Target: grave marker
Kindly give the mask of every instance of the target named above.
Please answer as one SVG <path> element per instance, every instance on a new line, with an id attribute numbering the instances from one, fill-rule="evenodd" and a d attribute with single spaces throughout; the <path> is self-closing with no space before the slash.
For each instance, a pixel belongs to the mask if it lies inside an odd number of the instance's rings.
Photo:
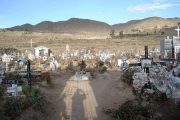
<path id="1" fill-rule="evenodd" d="M 7 87 L 7 93 L 9 93 L 13 95 L 14 96 L 18 96 L 18 93 L 21 92 L 22 92 L 22 86 L 19 86 L 15 84 L 12 84 L 12 87 Z"/>
<path id="2" fill-rule="evenodd" d="M 30 90 L 32 85 L 31 72 L 31 64 L 29 59 L 27 62 L 27 71 L 28 83 L 30 87 Z"/>
<path id="3" fill-rule="evenodd" d="M 180 28 L 178 27 L 179 28 L 175 29 L 177 32 L 178 37 L 177 35 L 178 39 L 179 37 Z"/>
<path id="4" fill-rule="evenodd" d="M 146 57 L 142 58 L 141 59 L 141 67 L 145 69 L 143 70 L 147 73 L 149 73 L 149 68 L 152 64 L 152 59 L 150 58 L 148 58 L 148 46 L 145 46 L 144 49 L 144 56 Z"/>

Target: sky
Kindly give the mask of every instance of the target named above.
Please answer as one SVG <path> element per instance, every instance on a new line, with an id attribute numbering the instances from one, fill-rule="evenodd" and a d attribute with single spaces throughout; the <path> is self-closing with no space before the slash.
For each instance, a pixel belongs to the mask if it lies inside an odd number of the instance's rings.
<path id="1" fill-rule="evenodd" d="M 0 28 L 5 28 L 14 26 L 29 23 L 33 25 L 43 21 L 52 21 L 54 22 L 67 20 L 71 18 L 77 18 L 90 19 L 105 22 L 111 25 L 113 24 L 124 23 L 131 20 L 138 19 L 142 19 L 148 17 L 156 16 L 165 18 L 169 18 L 180 17 L 180 0 L 124 0 L 0 0 Z"/>

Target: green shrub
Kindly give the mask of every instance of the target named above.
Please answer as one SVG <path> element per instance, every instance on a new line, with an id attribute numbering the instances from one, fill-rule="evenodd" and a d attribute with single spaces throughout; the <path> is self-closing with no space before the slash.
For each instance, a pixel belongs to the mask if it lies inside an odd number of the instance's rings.
<path id="1" fill-rule="evenodd" d="M 5 120 L 14 119 L 18 116 L 25 110 L 30 107 L 34 108 L 32 109 L 43 111 L 43 106 L 47 103 L 45 98 L 40 92 L 38 89 L 31 88 L 31 90 L 29 87 L 25 87 L 24 89 L 23 87 L 23 93 L 26 95 L 23 97 L 10 97 L 6 99 L 3 100 L 2 108 L 0 110 L 0 119 Z"/>
<path id="2" fill-rule="evenodd" d="M 116 110 L 110 110 L 112 111 L 108 110 L 109 111 L 105 110 L 105 112 L 111 114 L 112 118 L 114 118 L 116 120 L 137 120 L 139 116 L 141 116 L 145 118 L 149 118 L 152 117 L 154 112 L 156 108 L 154 105 L 147 103 L 148 104 L 141 103 L 135 104 L 131 101 L 127 101 Z"/>
<path id="3" fill-rule="evenodd" d="M 38 110 L 43 110 L 43 107 L 47 102 L 45 98 L 40 92 L 38 89 L 33 89 L 35 88 L 30 89 L 29 87 L 25 87 L 24 89 L 23 87 L 23 92 L 25 95 L 28 102 L 28 105 L 33 107 L 33 109 Z"/>
<path id="4" fill-rule="evenodd" d="M 118 110 L 114 111 L 114 113 L 112 113 L 112 117 L 115 119 L 120 120 L 135 120 L 136 118 L 136 116 L 138 112 L 138 108 L 137 107 L 132 105 L 132 103 L 128 102 L 125 103 L 121 106 L 120 106 Z"/>
<path id="5" fill-rule="evenodd" d="M 5 115 L 7 116 L 11 116 L 9 117 L 14 118 L 20 115 L 20 112 L 21 114 L 23 110 L 24 110 L 27 103 L 26 104 L 26 99 L 25 98 L 17 97 L 14 98 L 13 96 L 12 98 L 8 98 L 5 103 L 3 107 L 4 111 L 3 109 Z"/>

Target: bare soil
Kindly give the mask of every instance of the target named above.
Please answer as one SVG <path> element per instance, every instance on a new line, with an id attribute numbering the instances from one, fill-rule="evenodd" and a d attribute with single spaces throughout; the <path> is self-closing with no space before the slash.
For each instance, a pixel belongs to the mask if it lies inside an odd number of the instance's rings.
<path id="1" fill-rule="evenodd" d="M 52 76 L 52 80 L 51 84 L 47 86 L 44 83 L 44 87 L 41 86 L 41 88 L 50 103 L 46 110 L 47 111 L 46 116 L 48 117 L 45 117 L 41 114 L 33 113 L 29 111 L 30 116 L 24 118 L 25 114 L 21 116 L 20 120 L 28 120 L 33 119 L 39 120 L 41 117 L 41 119 L 54 120 L 109 120 L 113 119 L 111 118 L 103 112 L 103 108 L 116 108 L 123 103 L 128 100 L 133 100 L 134 96 L 132 92 L 132 89 L 120 80 L 121 71 L 109 71 L 103 74 L 95 74 L 95 77 L 88 81 L 73 81 L 69 79 L 75 74 L 72 72 L 61 71 L 61 72 Z M 28 113 L 28 112 L 26 113 L 26 117 Z"/>

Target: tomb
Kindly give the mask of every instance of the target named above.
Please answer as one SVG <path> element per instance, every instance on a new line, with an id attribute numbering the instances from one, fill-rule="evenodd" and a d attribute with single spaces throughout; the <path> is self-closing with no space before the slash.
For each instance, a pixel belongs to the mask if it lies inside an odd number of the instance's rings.
<path id="1" fill-rule="evenodd" d="M 42 46 L 41 46 L 34 48 L 34 53 L 35 57 L 41 57 L 46 56 L 50 56 L 50 49 L 46 47 Z"/>
<path id="2" fill-rule="evenodd" d="M 179 27 L 176 29 L 175 29 L 177 32 L 177 36 L 174 36 L 170 39 L 168 35 L 167 38 L 163 40 L 161 40 L 160 45 L 161 60 L 162 59 L 175 59 L 180 58 L 179 54 L 180 52 L 180 42 L 179 31 L 180 31 Z"/>
<path id="3" fill-rule="evenodd" d="M 89 80 L 90 78 L 90 72 L 87 72 L 77 71 L 74 76 L 73 80 Z"/>
<path id="4" fill-rule="evenodd" d="M 6 92 L 11 95 L 13 96 L 17 96 L 20 95 L 21 91 L 22 93 L 22 86 L 19 86 L 15 84 L 11 84 L 13 85 L 11 87 L 7 87 L 7 91 Z"/>
<path id="5" fill-rule="evenodd" d="M 145 73 L 141 68 L 141 71 L 136 71 L 133 76 L 133 86 L 137 93 L 142 93 L 142 91 L 150 90 L 151 88 L 151 92 L 148 93 L 151 94 L 155 91 L 160 91 L 161 93 L 165 93 L 167 97 L 172 99 L 176 101 L 179 101 L 180 99 L 180 66 L 177 67 L 173 69 L 173 70 L 169 72 L 167 71 L 165 66 L 161 66 L 160 64 L 157 64 L 150 67 L 149 73 Z M 143 89 L 146 87 L 144 86 L 149 86 L 149 88 Z"/>

